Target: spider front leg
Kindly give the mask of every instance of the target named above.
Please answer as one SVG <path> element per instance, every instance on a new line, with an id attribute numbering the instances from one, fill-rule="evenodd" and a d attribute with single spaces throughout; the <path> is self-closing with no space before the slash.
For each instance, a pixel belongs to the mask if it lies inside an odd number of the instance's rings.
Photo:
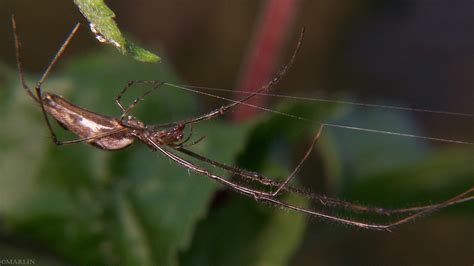
<path id="1" fill-rule="evenodd" d="M 46 124 L 51 136 L 52 140 L 55 145 L 63 145 L 76 143 L 80 142 L 85 141 L 85 139 L 81 139 L 69 141 L 60 141 L 54 131 L 50 121 L 48 117 L 48 113 L 45 107 L 44 102 L 45 100 L 49 100 L 49 96 L 43 97 L 41 86 L 46 79 L 59 58 L 63 53 L 70 42 L 79 28 L 80 24 L 76 24 L 66 39 L 56 53 L 44 72 L 40 80 L 36 84 L 34 92 L 30 88 L 27 84 L 24 76 L 21 57 L 21 46 L 19 36 L 18 36 L 16 20 L 14 15 L 12 15 L 11 19 L 15 45 L 16 54 L 16 59 L 19 76 L 22 87 L 26 90 L 29 96 L 36 102 L 40 105 L 43 116 Z"/>
<path id="2" fill-rule="evenodd" d="M 118 105 L 122 112 L 121 119 L 125 118 L 129 113 L 140 101 L 144 100 L 144 97 L 151 93 L 153 91 L 157 89 L 165 83 L 160 81 L 135 80 L 133 80 L 128 82 L 125 86 L 119 93 L 116 97 L 115 100 L 116 104 Z M 146 91 L 141 95 L 139 97 L 135 98 L 128 108 L 126 108 L 122 105 L 121 100 L 122 97 L 127 90 L 135 84 L 150 84 L 154 85 L 152 88 Z"/>
<path id="3" fill-rule="evenodd" d="M 293 64 L 298 53 L 301 47 L 304 35 L 305 30 L 304 26 L 301 30 L 300 36 L 297 43 L 292 55 L 288 62 L 284 65 L 281 68 L 276 74 L 274 78 L 270 80 L 267 84 L 263 85 L 252 93 L 245 97 L 240 100 L 236 100 L 227 105 L 224 105 L 217 109 L 206 114 L 193 118 L 183 121 L 185 125 L 195 123 L 200 121 L 212 119 L 222 115 L 228 112 L 237 106 L 248 101 L 254 97 L 262 93 L 272 90 L 286 74 Z"/>

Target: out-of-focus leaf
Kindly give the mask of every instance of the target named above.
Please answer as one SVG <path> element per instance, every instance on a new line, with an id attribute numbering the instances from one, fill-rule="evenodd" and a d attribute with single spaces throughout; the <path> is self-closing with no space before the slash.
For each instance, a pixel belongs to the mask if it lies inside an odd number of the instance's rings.
<path id="1" fill-rule="evenodd" d="M 303 215 L 274 208 L 264 205 L 257 204 L 251 199 L 240 197 L 234 197 L 221 203 L 205 222 L 200 223 L 196 233 L 195 240 L 188 252 L 184 253 L 181 258 L 181 265 L 287 265 L 295 250 L 298 246 L 303 236 L 306 223 Z M 304 199 L 293 196 L 287 196 L 282 199 L 306 208 L 307 203 Z"/>
<path id="2" fill-rule="evenodd" d="M 381 172 L 405 166 L 422 159 L 429 152 L 427 143 L 413 138 L 386 135 L 367 132 L 328 127 L 327 130 L 328 135 L 332 138 L 338 152 L 338 156 L 344 165 L 344 170 L 343 174 L 345 183 L 358 182 L 362 178 L 375 175 Z M 383 112 L 373 109 L 366 110 L 354 109 L 345 116 L 333 122 L 337 124 L 378 130 L 407 133 L 422 135 L 419 131 L 413 119 L 405 113 L 392 111 L 390 112 Z"/>
<path id="3" fill-rule="evenodd" d="M 430 148 L 430 142 L 413 138 L 344 130 L 333 128 L 328 128 L 329 140 L 340 162 L 342 173 L 339 180 L 331 180 L 341 185 L 339 193 L 345 198 L 372 205 L 391 207 L 425 204 L 445 200 L 471 187 L 474 174 L 474 156 L 472 150 L 464 147 L 454 147 L 450 150 L 445 149 L 440 152 Z M 410 116 L 404 112 L 372 110 L 355 110 L 348 115 L 334 123 L 418 135 L 424 135 Z"/>
<path id="4" fill-rule="evenodd" d="M 130 55 L 139 61 L 154 63 L 160 61 L 160 58 L 156 55 L 136 45 L 131 41 L 124 38 L 114 20 L 115 14 L 104 2 L 103 0 L 74 0 L 74 2 L 89 22 L 90 29 L 95 35 L 98 40 L 103 43 L 109 43 L 115 46 L 121 53 Z"/>
<path id="5" fill-rule="evenodd" d="M 421 202 L 428 203 L 439 202 L 452 197 L 473 186 L 474 176 L 474 155 L 472 150 L 460 148 L 452 148 L 452 149 L 437 153 L 432 153 L 428 155 L 422 160 L 416 161 L 411 164 L 377 173 L 375 176 L 367 176 L 347 193 L 350 197 L 372 202 L 376 202 L 402 206 L 417 204 Z M 372 193 L 365 193 L 370 190 Z"/>

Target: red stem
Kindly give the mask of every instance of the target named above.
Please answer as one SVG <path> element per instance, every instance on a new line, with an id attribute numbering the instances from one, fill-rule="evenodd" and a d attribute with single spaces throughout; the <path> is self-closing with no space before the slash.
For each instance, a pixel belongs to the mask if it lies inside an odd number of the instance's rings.
<path id="1" fill-rule="evenodd" d="M 299 0 L 267 0 L 264 6 L 258 22 L 253 33 L 252 41 L 245 60 L 240 72 L 241 74 L 236 89 L 242 91 L 250 92 L 256 90 L 269 81 L 277 68 L 278 59 L 288 38 L 288 32 L 292 27 L 294 18 L 297 12 Z M 241 105 L 236 108 L 232 115 L 233 121 L 241 121 L 249 118 L 255 115 L 260 110 Z M 251 104 L 261 106 L 265 106 L 267 101 L 266 97 L 260 96 L 247 101 Z M 240 99 L 243 94 L 235 93 L 234 99 Z"/>

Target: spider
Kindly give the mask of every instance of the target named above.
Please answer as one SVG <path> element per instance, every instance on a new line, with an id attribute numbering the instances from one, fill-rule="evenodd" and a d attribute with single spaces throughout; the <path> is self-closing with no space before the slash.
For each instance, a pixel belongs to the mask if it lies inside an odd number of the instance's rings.
<path id="1" fill-rule="evenodd" d="M 199 116 L 172 123 L 153 125 L 147 125 L 129 114 L 133 108 L 149 94 L 161 86 L 168 84 L 173 85 L 165 82 L 137 80 L 128 82 L 115 98 L 116 103 L 122 112 L 120 118 L 114 118 L 92 112 L 71 103 L 60 96 L 52 93 L 42 91 L 41 87 L 53 67 L 72 39 L 79 27 L 78 22 L 55 55 L 33 90 L 26 83 L 22 68 L 20 45 L 15 18 L 12 15 L 12 25 L 15 43 L 17 64 L 19 76 L 22 86 L 28 94 L 41 108 L 45 122 L 54 144 L 63 145 L 85 142 L 103 150 L 116 150 L 125 148 L 135 141 L 140 141 L 154 151 L 160 152 L 165 156 L 188 170 L 212 179 L 243 195 L 268 204 L 352 226 L 378 230 L 389 230 L 394 227 L 412 220 L 424 214 L 458 203 L 474 200 L 473 187 L 441 203 L 400 209 L 389 209 L 369 207 L 311 193 L 289 186 L 290 181 L 296 176 L 318 141 L 323 131 L 325 124 L 321 124 L 308 149 L 293 171 L 281 183 L 261 174 L 218 162 L 191 151 L 187 147 L 192 146 L 203 140 L 203 137 L 190 142 L 192 135 L 192 125 L 201 121 L 214 119 L 228 112 L 238 105 L 247 105 L 247 101 L 256 95 L 268 92 L 278 83 L 292 65 L 302 44 L 304 33 L 303 28 L 296 46 L 290 59 L 268 83 L 240 100 L 232 102 L 217 109 Z M 405 215 L 387 223 L 372 223 L 331 215 L 319 210 L 300 207 L 284 201 L 280 197 L 286 193 L 293 193 L 298 194 L 322 205 L 342 208 L 357 212 L 364 212 L 382 215 L 399 214 Z M 213 172 L 187 159 L 182 154 L 226 171 L 238 178 L 258 183 L 267 189 L 261 189 L 248 185 L 244 185 Z M 150 84 L 152 88 L 137 98 L 127 107 L 122 104 L 121 98 L 133 84 Z M 62 127 L 78 136 L 77 140 L 59 141 L 47 116 L 54 118 Z M 190 133 L 185 137 L 184 128 L 190 127 Z"/>

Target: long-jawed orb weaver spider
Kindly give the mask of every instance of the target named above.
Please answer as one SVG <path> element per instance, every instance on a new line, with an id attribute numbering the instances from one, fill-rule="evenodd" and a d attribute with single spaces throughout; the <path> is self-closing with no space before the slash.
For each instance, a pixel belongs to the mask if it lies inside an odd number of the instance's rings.
<path id="1" fill-rule="evenodd" d="M 349 225 L 368 229 L 387 230 L 433 211 L 458 203 L 474 200 L 473 187 L 441 203 L 400 209 L 389 209 L 368 207 L 332 198 L 317 195 L 289 186 L 289 182 L 295 177 L 310 154 L 321 135 L 325 125 L 321 124 L 310 146 L 294 170 L 281 182 L 275 181 L 261 174 L 221 163 L 207 158 L 186 148 L 201 141 L 203 138 L 191 142 L 192 130 L 186 137 L 183 129 L 201 121 L 213 119 L 222 115 L 255 96 L 269 91 L 278 83 L 292 65 L 301 46 L 304 33 L 303 27 L 298 42 L 288 63 L 284 65 L 274 78 L 257 90 L 238 101 L 234 101 L 208 113 L 195 117 L 172 123 L 153 125 L 146 125 L 136 118 L 130 115 L 131 110 L 150 93 L 160 87 L 169 83 L 158 81 L 129 81 L 116 97 L 115 101 L 123 113 L 120 118 L 113 118 L 92 112 L 71 103 L 59 96 L 52 93 L 42 91 L 41 87 L 58 59 L 64 51 L 78 29 L 79 23 L 75 26 L 54 57 L 35 87 L 34 91 L 27 86 L 23 73 L 21 59 L 20 43 L 14 16 L 12 16 L 12 26 L 14 34 L 18 70 L 21 84 L 31 98 L 40 105 L 47 127 L 55 144 L 62 145 L 86 142 L 104 150 L 112 150 L 123 149 L 137 140 L 145 144 L 154 151 L 158 151 L 179 165 L 191 171 L 210 178 L 241 194 L 259 201 L 276 206 Z M 287 193 L 295 193 L 312 200 L 320 205 L 339 207 L 358 212 L 364 212 L 385 215 L 396 214 L 405 215 L 387 223 L 372 223 L 331 215 L 321 211 L 300 207 L 281 200 L 281 196 Z M 263 185 L 268 191 L 239 183 L 215 173 L 187 159 L 179 154 L 183 154 L 207 164 L 224 170 L 239 178 L 253 181 Z M 121 102 L 122 95 L 132 86 L 138 83 L 151 84 L 152 88 L 137 98 L 126 108 Z M 80 139 L 65 141 L 59 141 L 50 123 L 48 115 L 52 116 L 64 128 L 77 135 Z"/>

